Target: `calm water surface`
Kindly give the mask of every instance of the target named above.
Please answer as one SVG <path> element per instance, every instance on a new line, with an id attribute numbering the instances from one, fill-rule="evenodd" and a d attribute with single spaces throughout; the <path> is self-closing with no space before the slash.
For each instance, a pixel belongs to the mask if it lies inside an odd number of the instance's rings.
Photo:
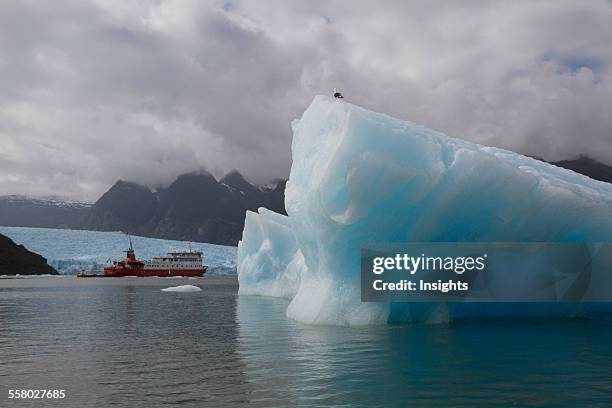
<path id="1" fill-rule="evenodd" d="M 457 406 L 562 406 L 612 406 L 612 319 L 464 320 L 448 325 L 405 325 L 364 328 L 313 327 L 296 323 L 285 318 L 286 300 L 237 296 L 237 283 L 234 277 L 210 277 L 196 280 L 147 278 L 87 279 L 46 277 L 39 279 L 0 279 L 0 406 L 123 407 L 181 406 L 189 407 L 260 406 Z M 60 400 L 8 401 L 8 389 L 34 389 L 66 389 L 67 398 Z M 195 293 L 166 293 L 160 288 L 191 283 L 204 289 Z"/>

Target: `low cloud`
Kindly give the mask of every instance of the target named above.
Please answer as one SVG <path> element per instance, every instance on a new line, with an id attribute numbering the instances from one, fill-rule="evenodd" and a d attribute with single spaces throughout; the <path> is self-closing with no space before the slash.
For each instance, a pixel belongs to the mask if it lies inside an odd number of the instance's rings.
<path id="1" fill-rule="evenodd" d="M 555 160 L 587 155 L 612 165 L 612 137 L 609 111 L 612 98 L 612 26 L 612 7 L 609 1 L 491 2 L 367 2 L 311 1 L 307 2 L 91 1 L 57 1 L 51 2 L 5 1 L 0 16 L 0 194 L 56 195 L 93 200 L 119 178 L 155 185 L 167 184 L 179 174 L 203 167 L 219 175 L 236 167 L 255 183 L 287 176 L 290 165 L 290 121 L 300 115 L 315 94 L 328 92 L 334 85 L 342 89 L 351 102 L 423 124 L 453 136 Z"/>

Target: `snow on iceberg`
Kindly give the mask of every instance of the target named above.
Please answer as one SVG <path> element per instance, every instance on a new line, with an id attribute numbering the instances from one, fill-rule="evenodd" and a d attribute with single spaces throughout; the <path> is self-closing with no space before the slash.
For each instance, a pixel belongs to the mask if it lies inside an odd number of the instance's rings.
<path id="1" fill-rule="evenodd" d="M 288 217 L 260 207 L 257 213 L 247 211 L 242 241 L 238 243 L 237 258 L 237 264 L 240 294 L 270 296 L 274 297 L 293 298 L 297 292 L 301 270 L 304 264 L 302 255 L 298 248 Z"/>
<path id="2" fill-rule="evenodd" d="M 182 285 L 178 286 L 175 286 L 162 289 L 161 290 L 161 291 L 166 292 L 198 292 L 203 290 L 200 287 L 192 285 Z"/>
<path id="3" fill-rule="evenodd" d="M 250 215 L 239 251 L 238 270 L 242 293 L 275 294 L 285 276 L 281 266 L 290 258 L 303 258 L 298 289 L 288 308 L 287 316 L 306 323 L 354 325 L 416 320 L 443 321 L 457 315 L 502 314 L 506 313 L 554 315 L 572 313 L 584 306 L 511 304 L 490 306 L 467 304 L 360 303 L 360 245 L 365 242 L 472 241 L 612 241 L 612 186 L 555 166 L 511 152 L 455 139 L 410 122 L 402 121 L 327 97 L 317 96 L 299 121 L 293 122 L 292 167 L 286 191 L 287 219 L 283 219 L 283 225 L 290 225 L 298 250 L 280 245 L 290 233 L 277 234 L 277 229 L 260 229 L 260 234 L 249 233 L 252 224 L 265 224 L 272 218 L 271 214 Z M 252 273 L 253 269 L 266 267 L 263 262 L 246 261 L 264 254 L 282 261 L 269 270 Z"/>

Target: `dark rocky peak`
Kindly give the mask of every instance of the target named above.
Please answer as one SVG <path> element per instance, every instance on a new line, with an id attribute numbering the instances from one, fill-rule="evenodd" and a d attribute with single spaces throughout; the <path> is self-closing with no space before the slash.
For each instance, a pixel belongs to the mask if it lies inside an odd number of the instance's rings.
<path id="1" fill-rule="evenodd" d="M 0 234 L 0 275 L 14 275 L 19 274 L 24 275 L 47 274 L 57 275 L 58 273 L 55 269 L 48 265 L 46 259 L 40 255 L 27 250 L 23 245 L 18 245 L 8 237 Z"/>
<path id="2" fill-rule="evenodd" d="M 180 175 L 168 188 L 163 191 L 164 194 L 190 193 L 201 190 L 206 191 L 211 189 L 218 190 L 219 184 L 212 174 L 203 170 L 199 171 Z"/>
<path id="3" fill-rule="evenodd" d="M 220 182 L 241 192 L 248 195 L 259 195 L 260 191 L 257 187 L 249 182 L 236 170 L 232 170 L 220 180 Z"/>
<path id="4" fill-rule="evenodd" d="M 579 156 L 577 159 L 552 162 L 554 165 L 575 171 L 576 172 L 587 176 L 596 180 L 612 183 L 612 167 L 585 156 Z"/>
<path id="5" fill-rule="evenodd" d="M 156 210 L 158 201 L 156 195 L 147 187 L 136 183 L 119 180 L 106 192 L 99 199 L 92 208 L 92 212 L 88 218 L 87 224 L 96 229 L 113 228 L 117 226 L 122 226 L 122 229 L 131 228 L 144 222 L 153 216 Z M 105 218 L 104 226 L 97 225 Z"/>

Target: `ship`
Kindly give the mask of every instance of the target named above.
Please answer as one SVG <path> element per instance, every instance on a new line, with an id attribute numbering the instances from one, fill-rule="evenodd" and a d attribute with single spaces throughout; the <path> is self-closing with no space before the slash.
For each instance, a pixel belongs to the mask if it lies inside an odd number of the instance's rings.
<path id="1" fill-rule="evenodd" d="M 126 258 L 123 260 L 116 260 L 112 262 L 112 265 L 105 267 L 102 274 L 94 274 L 80 273 L 76 275 L 79 277 L 173 277 L 179 276 L 188 277 L 201 277 L 206 273 L 208 266 L 203 264 L 202 252 L 189 250 L 182 252 L 171 252 L 162 257 L 157 257 L 147 260 L 141 260 L 137 259 L 132 244 L 131 238 L 129 238 L 129 247 L 126 251 Z"/>

